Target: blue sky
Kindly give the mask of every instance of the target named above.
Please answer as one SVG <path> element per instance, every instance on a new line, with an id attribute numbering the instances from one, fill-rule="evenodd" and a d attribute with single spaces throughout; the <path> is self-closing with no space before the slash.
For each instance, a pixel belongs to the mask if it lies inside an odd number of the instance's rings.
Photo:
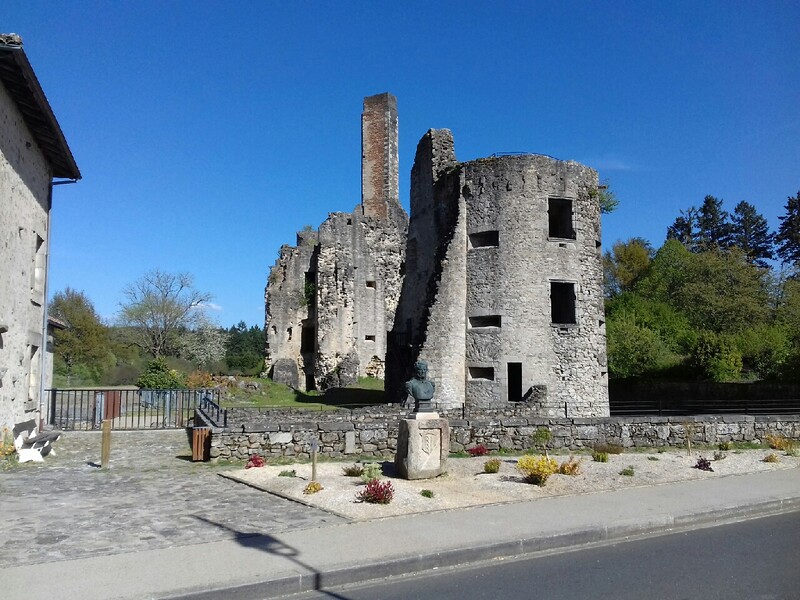
<path id="1" fill-rule="evenodd" d="M 604 220 L 604 243 L 642 235 L 658 247 L 679 210 L 700 204 L 707 193 L 723 198 L 729 212 L 740 199 L 754 203 L 775 229 L 787 198 L 800 190 L 800 4 L 794 2 L 275 2 L 6 0 L 0 7 L 0 31 L 21 34 L 27 54 L 52 105 L 84 177 L 77 185 L 58 186 L 54 193 L 50 292 L 69 286 L 85 292 L 104 318 L 114 319 L 123 287 L 151 269 L 192 272 L 198 288 L 214 294 L 214 318 L 225 327 L 240 321 L 264 325 L 264 284 L 281 244 L 294 243 L 294 232 L 307 224 L 317 226 L 332 211 L 350 211 L 360 200 L 360 115 L 363 96 L 389 91 L 398 97 L 400 127 L 401 202 L 408 208 L 409 173 L 417 140 L 430 128 L 451 128 L 459 160 L 467 160 L 500 152 L 533 152 L 584 162 L 609 180 L 622 205 Z"/>

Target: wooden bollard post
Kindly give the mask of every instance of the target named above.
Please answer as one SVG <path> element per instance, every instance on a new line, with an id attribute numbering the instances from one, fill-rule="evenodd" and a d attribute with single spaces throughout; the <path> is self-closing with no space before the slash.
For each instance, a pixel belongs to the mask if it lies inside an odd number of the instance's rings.
<path id="1" fill-rule="evenodd" d="M 315 438 L 311 443 L 312 472 L 311 481 L 317 481 L 317 460 L 318 442 Z"/>
<path id="2" fill-rule="evenodd" d="M 106 469 L 108 466 L 110 457 L 111 441 L 111 420 L 102 420 L 102 435 L 101 458 L 101 468 Z"/>

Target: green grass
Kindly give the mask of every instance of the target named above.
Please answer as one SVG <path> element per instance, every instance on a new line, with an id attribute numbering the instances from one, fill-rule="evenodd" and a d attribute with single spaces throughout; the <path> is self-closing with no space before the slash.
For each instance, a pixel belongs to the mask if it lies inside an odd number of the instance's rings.
<path id="1" fill-rule="evenodd" d="M 341 406 L 365 406 L 384 403 L 383 387 L 384 381 L 373 378 L 360 378 L 359 383 L 347 388 L 330 389 L 325 394 L 317 391 L 299 391 L 267 379 L 257 378 L 246 378 L 243 380 L 259 383 L 259 390 L 241 389 L 237 387 L 228 389 L 222 402 L 223 407 L 284 408 L 303 408 L 313 410 L 333 410 Z"/>

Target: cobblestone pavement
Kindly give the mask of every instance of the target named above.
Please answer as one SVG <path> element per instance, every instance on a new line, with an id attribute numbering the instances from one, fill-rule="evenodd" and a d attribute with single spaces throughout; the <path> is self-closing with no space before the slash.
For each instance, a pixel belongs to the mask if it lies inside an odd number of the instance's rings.
<path id="1" fill-rule="evenodd" d="M 99 469 L 101 441 L 100 432 L 66 432 L 54 446 L 57 456 L 48 456 L 43 463 L 25 463 L 0 473 L 0 555 L 0 568 L 12 566 L 201 543 L 243 536 L 317 527 L 346 522 L 343 518 L 270 495 L 220 477 L 218 473 L 228 467 L 190 462 L 191 452 L 186 431 L 113 431 L 110 469 Z"/>

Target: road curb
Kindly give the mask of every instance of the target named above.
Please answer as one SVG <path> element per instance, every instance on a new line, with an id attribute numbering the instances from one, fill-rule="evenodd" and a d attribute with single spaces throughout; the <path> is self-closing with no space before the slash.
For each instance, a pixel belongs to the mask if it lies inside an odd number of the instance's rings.
<path id="1" fill-rule="evenodd" d="M 223 591 L 226 600 L 249 600 L 277 598 L 289 595 L 398 576 L 490 560 L 584 546 L 590 544 L 623 540 L 627 538 L 657 533 L 667 533 L 701 525 L 765 516 L 800 510 L 800 496 L 765 501 L 742 506 L 723 507 L 687 515 L 654 515 L 645 519 L 640 519 L 542 537 L 531 537 L 489 544 L 480 547 L 462 548 L 390 558 L 380 562 L 356 565 L 319 572 L 302 573 L 238 586 L 199 590 L 190 590 L 164 597 L 165 599 L 206 600 L 218 599 Z"/>

